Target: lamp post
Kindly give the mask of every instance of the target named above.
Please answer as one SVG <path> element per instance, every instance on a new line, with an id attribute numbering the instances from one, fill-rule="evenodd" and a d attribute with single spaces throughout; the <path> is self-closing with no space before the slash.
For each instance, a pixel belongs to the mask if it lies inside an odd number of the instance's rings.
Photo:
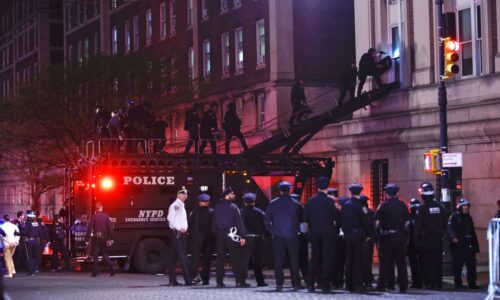
<path id="1" fill-rule="evenodd" d="M 442 160 L 442 155 L 448 151 L 447 122 L 447 94 L 444 76 L 445 66 L 444 58 L 443 27 L 443 12 L 442 10 L 443 0 L 435 0 L 437 16 L 438 38 L 438 50 L 439 72 L 439 80 L 438 99 L 439 109 L 440 131 L 440 137 L 441 163 L 440 177 L 441 189 L 441 202 L 448 204 L 450 203 L 449 177 L 448 170 L 443 167 Z"/>

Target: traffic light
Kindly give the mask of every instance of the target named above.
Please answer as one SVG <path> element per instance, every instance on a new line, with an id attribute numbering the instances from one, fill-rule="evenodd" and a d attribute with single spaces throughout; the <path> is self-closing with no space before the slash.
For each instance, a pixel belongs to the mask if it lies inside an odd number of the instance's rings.
<path id="1" fill-rule="evenodd" d="M 459 60 L 459 52 L 460 46 L 458 42 L 454 40 L 449 37 L 443 39 L 444 55 L 444 70 L 443 79 L 450 79 L 453 75 L 458 73 L 460 69 L 456 62 Z"/>

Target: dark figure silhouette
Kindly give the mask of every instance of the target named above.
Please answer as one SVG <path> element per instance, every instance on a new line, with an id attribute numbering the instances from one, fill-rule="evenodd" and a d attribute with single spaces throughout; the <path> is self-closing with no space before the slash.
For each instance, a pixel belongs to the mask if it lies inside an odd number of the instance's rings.
<path id="1" fill-rule="evenodd" d="M 339 81 L 340 83 L 340 92 L 341 92 L 338 103 L 338 106 L 342 105 L 344 99 L 348 91 L 350 95 L 350 100 L 355 99 L 355 91 L 357 75 L 357 71 L 356 62 L 352 61 L 349 65 L 345 65 L 341 72 Z"/>
<path id="2" fill-rule="evenodd" d="M 312 111 L 307 104 L 304 89 L 304 84 L 303 80 L 298 79 L 292 88 L 291 93 L 291 102 L 293 111 L 289 122 L 290 127 L 297 125 L 296 122 L 299 123 L 304 119 L 308 118 L 308 115 L 312 113 Z"/>
<path id="3" fill-rule="evenodd" d="M 382 81 L 380 78 L 380 74 L 384 71 L 382 65 L 378 65 L 376 61 L 377 54 L 376 49 L 370 48 L 367 53 L 363 54 L 360 60 L 359 64 L 359 68 L 358 77 L 360 82 L 359 83 L 357 91 L 357 96 L 360 97 L 365 82 L 368 75 L 372 76 L 375 80 L 378 88 L 384 87 Z"/>
<path id="4" fill-rule="evenodd" d="M 225 115 L 224 118 L 223 128 L 226 134 L 225 149 L 225 154 L 230 154 L 230 143 L 233 136 L 237 137 L 239 139 L 244 150 L 248 149 L 245 139 L 241 131 L 241 120 L 238 116 L 236 111 L 236 107 L 235 103 L 228 103 L 228 110 Z"/>

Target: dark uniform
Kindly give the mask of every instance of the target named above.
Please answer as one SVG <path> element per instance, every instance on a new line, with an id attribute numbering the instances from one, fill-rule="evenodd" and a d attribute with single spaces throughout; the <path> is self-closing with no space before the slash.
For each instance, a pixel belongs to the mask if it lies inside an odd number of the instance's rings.
<path id="1" fill-rule="evenodd" d="M 116 153 L 120 152 L 120 148 L 122 144 L 121 140 L 119 139 L 124 137 L 124 125 L 123 116 L 116 111 L 114 112 L 113 112 L 112 116 L 108 124 L 108 129 L 109 137 L 112 139 L 111 144 L 111 151 Z"/>
<path id="2" fill-rule="evenodd" d="M 202 141 L 199 152 L 201 154 L 203 154 L 205 148 L 208 142 L 210 142 L 211 150 L 212 154 L 217 154 L 216 142 L 215 140 L 216 136 L 214 134 L 218 129 L 218 122 L 216 109 L 218 108 L 218 103 L 212 103 L 207 111 L 203 115 L 200 128 L 200 134 Z"/>
<path id="3" fill-rule="evenodd" d="M 469 213 L 464 213 L 461 207 L 470 204 L 466 199 L 460 199 L 458 211 L 452 214 L 448 222 L 448 232 L 451 242 L 450 247 L 453 259 L 453 264 L 454 282 L 456 288 L 463 288 L 462 279 L 461 280 L 463 264 L 465 263 L 467 270 L 467 277 L 468 287 L 473 289 L 477 288 L 476 281 L 476 255 L 479 251 L 479 246 L 476 234 L 474 228 L 474 223 Z"/>
<path id="4" fill-rule="evenodd" d="M 344 66 L 341 72 L 339 81 L 340 83 L 340 91 L 341 93 L 338 102 L 338 106 L 342 105 L 344 99 L 348 91 L 351 98 L 349 99 L 354 99 L 355 95 L 355 91 L 357 75 L 357 71 L 356 62 L 354 61 L 348 65 Z"/>
<path id="5" fill-rule="evenodd" d="M 289 122 L 290 127 L 297 125 L 295 122 L 300 123 L 302 120 L 302 118 L 306 118 L 312 112 L 308 105 L 307 105 L 304 88 L 302 80 L 298 80 L 293 86 L 291 92 L 291 102 L 293 111 Z"/>
<path id="6" fill-rule="evenodd" d="M 407 255 L 409 260 L 411 272 L 412 282 L 411 288 L 421 289 L 422 287 L 423 256 L 421 247 L 417 246 L 415 231 L 415 222 L 417 210 L 420 209 L 421 205 L 420 201 L 417 199 L 411 199 L 410 204 L 410 214 L 409 237 L 409 242 L 407 248 Z"/>
<path id="7" fill-rule="evenodd" d="M 15 267 L 17 271 L 26 270 L 30 271 L 29 270 L 29 265 L 27 261 L 26 242 L 25 237 L 21 236 L 19 241 L 19 245 L 16 247 L 16 251 L 14 252 L 14 256 L 13 258 Z M 15 224 L 18 228 L 21 234 L 26 226 L 26 220 L 21 221 L 20 216 L 25 213 L 20 211 L 17 215 L 18 218 L 11 223 Z"/>
<path id="8" fill-rule="evenodd" d="M 423 272 L 424 285 L 428 288 L 434 289 L 435 288 L 440 289 L 442 286 L 442 266 L 443 244 L 443 236 L 446 230 L 447 222 L 446 213 L 441 205 L 434 201 L 434 190 L 431 184 L 426 182 L 421 185 L 422 197 L 425 203 L 422 205 L 421 209 L 417 211 L 415 229 L 415 234 L 417 239 L 417 243 L 422 244 L 424 268 Z"/>
<path id="9" fill-rule="evenodd" d="M 27 212 L 28 219 L 25 226 L 22 230 L 21 235 L 26 237 L 26 249 L 28 261 L 28 266 L 29 276 L 33 276 L 39 272 L 39 263 L 41 260 L 41 254 L 40 247 L 43 241 L 50 240 L 46 232 L 43 228 L 42 222 L 36 220 L 34 212 Z"/>
<path id="10" fill-rule="evenodd" d="M 110 112 L 106 109 L 101 107 L 97 107 L 96 112 L 93 118 L 92 123 L 93 125 L 96 129 L 97 134 L 97 138 L 100 139 L 108 137 L 108 133 L 106 129 L 108 124 L 111 117 Z"/>
<path id="11" fill-rule="evenodd" d="M 53 271 L 57 270 L 59 265 L 58 260 L 58 254 L 60 253 L 64 260 L 64 267 L 67 271 L 71 271 L 69 260 L 69 250 L 65 244 L 65 240 L 67 233 L 67 228 L 64 223 L 60 223 L 56 221 L 52 228 L 50 236 L 51 240 L 50 244 L 52 249 L 53 249 L 52 262 L 51 261 Z"/>
<path id="12" fill-rule="evenodd" d="M 107 251 L 108 245 L 109 247 L 108 241 L 112 241 L 112 224 L 109 216 L 105 213 L 101 211 L 96 211 L 94 215 L 92 216 L 87 229 L 86 242 L 88 242 L 91 238 L 91 242 L 93 261 L 93 270 L 92 275 L 93 277 L 97 276 L 99 270 L 98 265 L 99 261 L 98 260 L 99 254 L 101 254 L 105 263 L 109 268 L 111 277 L 114 273 L 113 265 L 109 258 Z"/>
<path id="13" fill-rule="evenodd" d="M 212 233 L 211 228 L 213 220 L 213 209 L 207 206 L 198 206 L 191 212 L 188 218 L 191 255 L 190 270 L 192 277 L 197 277 L 200 258 L 203 257 L 203 261 L 201 275 L 201 279 L 204 285 L 209 285 L 210 266 L 215 242 L 215 238 Z M 203 202 L 209 202 L 211 197 L 207 194 L 200 194 L 198 197 L 198 201 Z"/>
<path id="14" fill-rule="evenodd" d="M 237 287 L 249 287 L 246 282 L 247 272 L 244 263 L 245 249 L 240 244 L 239 239 L 244 238 L 246 233 L 238 207 L 232 201 L 222 199 L 217 204 L 214 209 L 212 228 L 217 237 L 216 281 L 218 287 L 224 287 L 223 279 L 224 277 L 224 264 L 227 251 L 229 253 L 231 264 L 236 281 Z M 222 194 L 222 198 L 229 194 L 233 193 L 232 188 L 226 188 Z M 233 238 L 229 235 L 233 232 Z"/>
<path id="15" fill-rule="evenodd" d="M 353 196 L 343 204 L 340 214 L 340 225 L 342 228 L 346 245 L 346 252 L 347 256 L 345 266 L 346 288 L 347 290 L 352 291 L 359 289 L 363 289 L 362 281 L 363 267 L 363 255 L 364 241 L 368 238 L 373 238 L 374 235 L 372 225 L 369 218 L 367 208 L 362 206 L 358 198 L 360 196 Z M 354 195 L 359 195 L 363 187 L 359 184 L 352 184 L 349 188 Z"/>
<path id="16" fill-rule="evenodd" d="M 246 257 L 245 261 L 249 262 L 251 260 L 255 278 L 258 286 L 268 286 L 264 281 L 263 270 L 263 262 L 265 242 L 266 230 L 264 221 L 265 213 L 254 205 L 256 199 L 256 195 L 252 193 L 248 193 L 243 196 L 243 201 L 248 204 L 241 210 L 241 214 L 246 231 Z"/>
<path id="17" fill-rule="evenodd" d="M 201 119 L 199 113 L 201 106 L 199 103 L 194 103 L 191 109 L 185 112 L 185 117 L 184 130 L 188 131 L 189 135 L 189 139 L 183 154 L 188 154 L 194 143 L 195 154 L 199 154 L 199 142 L 200 134 L 199 130 L 200 130 Z"/>
<path id="18" fill-rule="evenodd" d="M 228 110 L 224 116 L 223 128 L 226 134 L 225 149 L 225 154 L 230 154 L 230 143 L 233 136 L 237 137 L 239 139 L 244 150 L 248 149 L 245 139 L 241 131 L 241 120 L 236 112 L 236 107 L 234 103 L 230 103 L 228 106 Z"/>
<path id="19" fill-rule="evenodd" d="M 344 233 L 340 226 L 337 226 L 338 233 L 338 237 L 335 243 L 334 269 L 332 277 L 332 284 L 336 287 L 334 288 L 340 289 L 344 287 L 344 278 L 346 255 L 346 245 L 344 237 Z M 338 203 L 339 217 L 340 219 L 341 208 L 344 203 L 350 199 L 344 196 L 338 197 Z M 340 220 L 338 220 L 337 224 L 340 224 Z"/>
<path id="20" fill-rule="evenodd" d="M 328 197 L 325 192 L 319 191 L 317 194 L 308 200 L 304 210 L 304 221 L 308 224 L 310 237 L 310 241 L 312 248 L 311 258 L 309 264 L 309 274 L 308 291 L 314 291 L 314 279 L 319 272 L 321 276 L 319 281 L 322 291 L 327 292 L 330 288 L 330 282 L 333 266 L 334 250 L 334 246 L 336 238 L 336 226 L 337 210 L 333 200 Z M 317 189 L 325 190 L 328 186 L 329 180 L 324 177 L 319 177 L 316 182 Z"/>
<path id="21" fill-rule="evenodd" d="M 370 48 L 367 53 L 363 54 L 360 60 L 359 65 L 359 69 L 358 73 L 359 83 L 357 91 L 357 96 L 359 97 L 363 88 L 365 82 L 368 75 L 372 76 L 375 80 L 379 89 L 383 86 L 383 84 L 380 78 L 380 72 L 377 68 L 377 65 L 375 59 L 376 51 L 374 48 Z"/>
<path id="22" fill-rule="evenodd" d="M 390 198 L 380 205 L 375 215 L 375 218 L 380 227 L 379 255 L 380 259 L 380 275 L 377 290 L 384 290 L 387 285 L 391 285 L 393 276 L 389 275 L 394 272 L 394 262 L 396 263 L 398 274 L 399 288 L 402 293 L 406 292 L 408 283 L 407 269 L 405 257 L 406 246 L 407 228 L 409 224 L 409 216 L 408 209 L 404 203 L 397 198 L 397 192 L 400 188 L 396 185 L 390 183 L 384 188 Z"/>
<path id="23" fill-rule="evenodd" d="M 284 281 L 283 266 L 286 250 L 290 258 L 290 272 L 294 289 L 298 289 L 302 288 L 300 281 L 299 266 L 299 245 L 298 234 L 300 230 L 300 223 L 303 218 L 303 210 L 300 204 L 289 195 L 291 184 L 287 182 L 281 182 L 278 187 L 282 193 L 281 196 L 272 200 L 267 208 L 265 217 L 266 225 L 273 238 L 274 269 L 276 282 L 276 289 L 281 292 Z"/>
<path id="24" fill-rule="evenodd" d="M 373 281 L 373 276 L 372 272 L 373 258 L 374 246 L 376 242 L 376 238 L 370 239 L 365 240 L 364 245 L 364 250 L 363 248 L 364 253 L 363 255 L 364 259 L 363 266 L 363 282 L 367 288 L 371 288 Z M 368 216 L 369 220 L 372 225 L 373 230 L 375 230 L 375 212 L 368 207 L 368 202 L 369 198 L 365 195 L 361 195 L 359 199 L 361 203 L 368 211 Z"/>
<path id="25" fill-rule="evenodd" d="M 153 152 L 156 153 L 161 153 L 163 150 L 167 140 L 166 141 L 166 136 L 165 132 L 168 127 L 168 125 L 166 121 L 160 117 L 152 124 L 149 136 L 153 141 Z"/>

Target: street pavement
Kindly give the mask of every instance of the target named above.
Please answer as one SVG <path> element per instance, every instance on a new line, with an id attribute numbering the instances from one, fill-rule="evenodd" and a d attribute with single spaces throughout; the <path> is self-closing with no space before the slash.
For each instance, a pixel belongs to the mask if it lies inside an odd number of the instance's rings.
<path id="1" fill-rule="evenodd" d="M 354 294 L 339 290 L 335 290 L 328 294 L 308 292 L 304 290 L 293 292 L 289 281 L 286 281 L 284 291 L 279 293 L 274 291 L 274 279 L 268 278 L 269 287 L 257 288 L 254 280 L 248 280 L 252 287 L 247 289 L 235 288 L 234 278 L 225 278 L 226 288 L 222 289 L 215 288 L 215 281 L 212 277 L 210 286 L 181 286 L 175 287 L 167 286 L 169 276 L 161 275 L 151 275 L 127 273 L 119 273 L 112 277 L 107 273 L 103 273 L 95 278 L 91 277 L 89 272 L 44 272 L 34 277 L 26 277 L 21 274 L 17 277 L 4 279 L 6 299 L 20 300 L 27 299 L 31 300 L 106 299 L 117 299 L 121 300 L 132 299 L 145 299 L 208 300 L 213 299 L 222 300 L 229 299 L 233 300 L 280 299 L 290 300 L 295 299 L 373 299 L 377 298 L 392 299 L 451 299 L 455 300 L 464 299 L 484 299 L 487 295 L 485 285 L 482 289 L 473 291 L 467 290 L 456 291 L 451 288 L 451 284 L 447 283 L 443 291 L 417 290 L 410 289 L 407 294 L 400 294 L 396 291 L 382 293 L 376 292 Z M 179 280 L 181 283 L 183 277 L 179 276 Z"/>

